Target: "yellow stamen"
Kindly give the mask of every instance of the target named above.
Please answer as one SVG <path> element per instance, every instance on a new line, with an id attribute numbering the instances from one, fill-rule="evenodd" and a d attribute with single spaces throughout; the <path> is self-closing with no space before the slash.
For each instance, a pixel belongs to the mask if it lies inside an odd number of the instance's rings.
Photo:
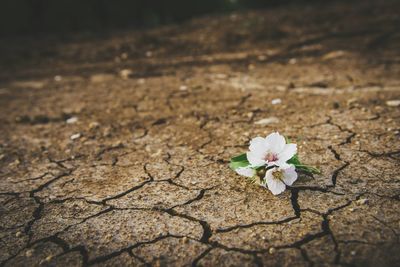
<path id="1" fill-rule="evenodd" d="M 272 174 L 275 179 L 282 180 L 283 176 L 283 173 L 281 171 L 277 170 L 278 171 L 274 171 Z"/>

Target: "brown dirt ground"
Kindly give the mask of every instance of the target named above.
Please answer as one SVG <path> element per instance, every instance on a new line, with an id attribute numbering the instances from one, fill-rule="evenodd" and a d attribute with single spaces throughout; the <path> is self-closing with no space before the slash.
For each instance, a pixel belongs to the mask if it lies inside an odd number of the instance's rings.
<path id="1" fill-rule="evenodd" d="M 395 1 L 357 1 L 352 4 L 331 1 L 326 5 L 292 6 L 196 19 L 179 26 L 171 26 L 145 31 L 120 32 L 102 36 L 78 35 L 56 42 L 56 38 L 1 40 L 0 126 L 0 264 L 6 266 L 128 266 L 396 266 L 400 261 L 400 168 L 400 108 L 389 100 L 400 100 L 400 64 L 399 3 Z M 249 139 L 259 135 L 264 136 L 276 129 L 297 142 L 302 160 L 321 169 L 322 175 L 303 176 L 288 190 L 278 196 L 239 177 L 227 167 L 229 158 L 246 151 Z M 255 122 L 272 117 L 270 123 L 262 125 Z M 282 104 L 272 105 L 271 99 L 281 98 Z M 71 116 L 79 119 L 74 123 L 65 123 Z"/>

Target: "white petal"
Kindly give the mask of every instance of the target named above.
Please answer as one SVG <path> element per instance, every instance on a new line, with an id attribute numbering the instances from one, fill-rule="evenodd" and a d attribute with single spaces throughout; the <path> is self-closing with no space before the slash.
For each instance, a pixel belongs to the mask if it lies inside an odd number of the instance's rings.
<path id="1" fill-rule="evenodd" d="M 263 157 L 256 153 L 250 151 L 246 153 L 247 157 L 248 160 L 253 167 L 262 166 L 266 164 L 265 159 L 264 161 Z"/>
<path id="2" fill-rule="evenodd" d="M 240 175 L 247 177 L 253 177 L 256 173 L 254 169 L 247 167 L 240 167 L 236 169 L 236 172 Z"/>
<path id="3" fill-rule="evenodd" d="M 269 149 L 269 152 L 273 153 L 278 154 L 284 149 L 286 142 L 285 138 L 277 132 L 267 135 L 266 139 L 265 139 Z"/>
<path id="4" fill-rule="evenodd" d="M 278 155 L 279 160 L 281 161 L 285 161 L 285 162 L 292 158 L 297 152 L 297 145 L 295 144 L 285 144 L 283 149 Z"/>
<path id="5" fill-rule="evenodd" d="M 268 162 L 267 165 L 269 167 L 276 166 L 277 167 L 281 166 L 278 164 L 281 162 L 277 161 L 270 161 L 272 162 Z"/>
<path id="6" fill-rule="evenodd" d="M 283 181 L 285 184 L 290 186 L 291 185 L 297 180 L 298 176 L 297 172 L 295 170 L 295 166 L 291 165 L 289 165 L 291 166 L 283 170 L 284 178 L 283 176 Z"/>
<path id="7" fill-rule="evenodd" d="M 255 155 L 258 155 L 256 156 L 262 158 L 266 155 L 268 148 L 265 138 L 259 137 L 255 137 L 257 138 L 253 138 L 250 142 L 249 150 Z"/>
<path id="8" fill-rule="evenodd" d="M 287 163 L 284 161 L 279 160 L 279 161 L 272 162 L 274 163 L 271 166 L 275 165 L 276 166 L 280 168 L 281 169 L 286 169 L 290 167 L 291 165 Z"/>
<path id="9" fill-rule="evenodd" d="M 266 173 L 265 180 L 269 190 L 275 195 L 277 195 L 285 191 L 286 186 L 285 185 L 282 181 L 279 180 L 274 178 L 272 174 L 275 170 L 276 172 L 276 168 L 275 168 L 268 170 Z"/>

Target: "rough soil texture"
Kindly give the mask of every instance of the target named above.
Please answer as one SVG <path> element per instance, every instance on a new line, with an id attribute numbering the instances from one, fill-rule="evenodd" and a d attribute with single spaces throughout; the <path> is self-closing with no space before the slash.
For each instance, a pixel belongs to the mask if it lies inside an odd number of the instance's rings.
<path id="1" fill-rule="evenodd" d="M 98 37 L 80 35 L 58 42 L 51 39 L 2 40 L 0 102 L 0 265 L 5 266 L 190 266 L 394 266 L 400 263 L 400 162 L 400 108 L 396 102 L 386 102 L 400 99 L 400 64 L 399 3 L 395 1 L 359 1 L 352 4 L 329 1 L 330 5 L 293 6 L 197 19 L 180 26 L 171 26 L 147 31 L 125 32 Z M 276 130 L 297 142 L 302 161 L 321 168 L 322 175 L 303 176 L 288 190 L 277 196 L 237 175 L 228 168 L 229 158 L 246 151 L 249 140 L 256 136 L 264 136 Z M 279 97 L 283 102 L 272 106 L 271 101 Z"/>

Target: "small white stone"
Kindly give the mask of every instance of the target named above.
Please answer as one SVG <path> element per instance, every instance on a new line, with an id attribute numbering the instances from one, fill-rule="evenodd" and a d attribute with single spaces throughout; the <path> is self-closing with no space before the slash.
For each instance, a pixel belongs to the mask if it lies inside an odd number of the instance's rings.
<path id="1" fill-rule="evenodd" d="M 351 251 L 351 255 L 354 256 L 356 255 L 356 251 Z"/>
<path id="2" fill-rule="evenodd" d="M 150 51 L 148 51 L 145 53 L 146 57 L 152 57 L 153 53 Z"/>
<path id="3" fill-rule="evenodd" d="M 270 118 L 265 118 L 257 121 L 253 124 L 260 125 L 265 125 L 277 123 L 279 122 L 279 119 L 276 117 L 268 117 Z"/>
<path id="4" fill-rule="evenodd" d="M 123 79 L 127 79 L 133 74 L 132 70 L 128 69 L 124 69 L 119 72 L 121 73 L 119 73 L 121 78 Z"/>
<path id="5" fill-rule="evenodd" d="M 79 133 L 77 133 L 70 136 L 71 141 L 72 140 L 75 140 L 81 137 L 81 134 Z"/>
<path id="6" fill-rule="evenodd" d="M 218 79 L 226 79 L 227 77 L 227 75 L 223 73 L 219 73 L 214 76 Z"/>
<path id="7" fill-rule="evenodd" d="M 400 100 L 388 100 L 390 101 L 386 101 L 386 105 L 392 107 L 396 107 L 400 106 Z"/>
<path id="8" fill-rule="evenodd" d="M 58 75 L 57 74 L 54 78 L 54 81 L 59 82 L 62 80 L 62 76 Z"/>
<path id="9" fill-rule="evenodd" d="M 28 249 L 25 253 L 25 254 L 27 257 L 31 257 L 33 255 L 34 251 L 33 249 Z"/>
<path id="10" fill-rule="evenodd" d="M 73 124 L 77 122 L 78 120 L 78 118 L 76 117 L 72 117 L 66 120 L 67 125 L 68 124 Z"/>
<path id="11" fill-rule="evenodd" d="M 270 247 L 272 248 L 269 248 L 268 252 L 270 253 L 268 254 L 273 254 L 277 251 L 276 250 L 274 247 Z"/>
<path id="12" fill-rule="evenodd" d="M 268 58 L 264 55 L 260 55 L 257 57 L 259 61 L 264 61 Z"/>
<path id="13" fill-rule="evenodd" d="M 360 199 L 355 202 L 360 205 L 364 205 L 368 204 L 369 200 L 367 199 Z"/>
<path id="14" fill-rule="evenodd" d="M 101 125 L 97 122 L 91 122 L 89 125 L 89 129 L 92 130 L 90 129 L 95 129 L 99 127 Z"/>
<path id="15" fill-rule="evenodd" d="M 90 77 L 90 81 L 93 83 L 102 83 L 113 80 L 115 76 L 113 74 L 101 73 L 99 74 L 95 74 Z"/>
<path id="16" fill-rule="evenodd" d="M 179 88 L 180 91 L 184 91 L 188 90 L 188 87 L 185 85 L 181 85 Z"/>
<path id="17" fill-rule="evenodd" d="M 338 58 L 343 56 L 346 55 L 346 52 L 341 50 L 336 50 L 338 51 L 332 51 L 326 54 L 321 58 L 324 60 L 328 60 Z"/>
<path id="18" fill-rule="evenodd" d="M 347 101 L 347 105 L 349 105 L 349 106 L 357 102 L 359 100 L 356 98 L 352 98 L 348 100 Z"/>
<path id="19" fill-rule="evenodd" d="M 296 64 L 297 63 L 297 59 L 295 58 L 291 58 L 293 59 L 290 59 L 288 63 L 292 65 Z"/>
<path id="20" fill-rule="evenodd" d="M 275 98 L 277 99 L 273 99 L 271 102 L 272 106 L 273 105 L 281 104 L 282 102 L 283 101 L 279 98 Z"/>

